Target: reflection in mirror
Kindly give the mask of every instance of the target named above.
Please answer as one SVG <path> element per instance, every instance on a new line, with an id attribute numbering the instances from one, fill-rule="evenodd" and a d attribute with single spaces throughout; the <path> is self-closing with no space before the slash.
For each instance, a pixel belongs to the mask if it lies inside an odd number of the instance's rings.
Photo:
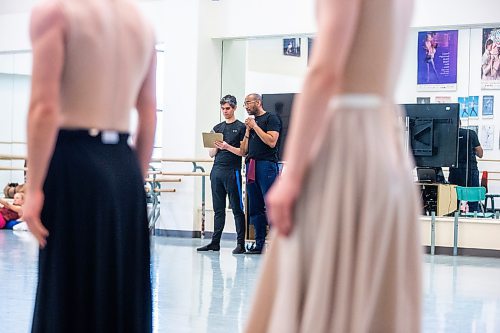
<path id="1" fill-rule="evenodd" d="M 472 117 L 461 117 L 462 127 L 474 130 L 484 151 L 483 158 L 477 158 L 480 179 L 486 170 L 489 177 L 477 180 L 487 186 L 488 194 L 500 193 L 500 115 L 498 110 L 500 103 L 495 103 L 495 99 L 500 98 L 500 90 L 490 89 L 482 80 L 482 61 L 485 51 L 485 31 L 491 31 L 495 29 L 478 27 L 468 28 L 444 27 L 438 30 L 458 30 L 456 57 L 456 84 L 450 89 L 429 89 L 418 87 L 418 55 L 422 46 L 418 39 L 419 32 L 425 32 L 425 29 L 412 29 L 401 54 L 403 65 L 399 78 L 396 83 L 397 89 L 394 99 L 397 104 L 431 103 L 457 103 L 466 98 L 475 110 Z M 241 102 L 247 93 L 255 92 L 261 94 L 299 93 L 307 67 L 308 54 L 312 38 L 291 36 L 249 39 L 223 40 L 222 90 L 221 94 L 234 94 L 240 103 L 236 116 L 241 120 L 247 116 Z M 491 202 L 495 203 L 494 209 L 500 209 L 500 198 L 491 198 L 486 209 L 493 209 Z M 447 182 L 449 177 L 449 167 L 443 166 L 443 173 Z M 300 44 L 300 51 L 293 49 Z M 469 100 L 468 96 L 477 96 Z M 417 182 L 416 169 L 414 176 Z M 366 59 L 369 61 L 369 52 Z"/>
<path id="2" fill-rule="evenodd" d="M 31 82 L 32 55 L 30 51 L 0 53 L 0 121 L 1 125 L 0 136 L 0 155 L 17 156 L 26 156 L 26 122 L 29 106 Z M 153 156 L 158 158 L 162 156 L 162 126 L 164 106 L 164 79 L 165 67 L 164 63 L 165 47 L 162 43 L 156 46 L 157 54 L 157 118 L 158 118 Z M 24 172 L 20 170 L 0 170 L 0 188 L 11 182 L 24 183 Z M 24 160 L 14 160 L 8 159 L 0 159 L 0 168 L 24 168 Z M 132 134 L 137 124 L 137 116 L 134 111 L 131 115 L 131 123 L 130 130 Z"/>
<path id="3" fill-rule="evenodd" d="M 0 116 L 2 127 L 0 131 L 0 154 L 11 155 L 25 155 L 26 151 L 26 118 L 29 104 L 31 63 L 31 52 L 16 52 L 12 53 L 0 54 Z M 0 172 L 0 184 L 2 187 L 9 182 L 13 182 L 24 183 L 24 172 L 21 170 L 14 170 L 10 171 L 4 170 Z M 20 168 L 24 166 L 24 161 L 17 160 L 0 160 L 0 166 L 7 167 Z"/>
<path id="4" fill-rule="evenodd" d="M 299 41 L 295 45 L 300 45 L 299 54 L 296 47 L 293 54 L 287 54 L 287 48 L 283 46 L 289 38 L 276 37 L 272 38 L 265 38 L 242 40 L 224 40 L 223 45 L 222 88 L 222 95 L 229 94 L 236 96 L 240 106 L 237 110 L 236 117 L 241 120 L 247 117 L 241 102 L 248 93 L 268 94 L 289 93 L 296 93 L 300 91 L 307 67 L 308 53 L 308 37 L 292 38 Z"/>

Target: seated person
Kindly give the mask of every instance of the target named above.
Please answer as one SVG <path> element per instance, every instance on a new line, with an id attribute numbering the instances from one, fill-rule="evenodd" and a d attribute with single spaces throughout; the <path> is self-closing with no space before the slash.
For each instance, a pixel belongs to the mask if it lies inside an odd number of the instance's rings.
<path id="1" fill-rule="evenodd" d="M 3 207 L 0 210 L 0 229 L 5 227 L 6 223 L 10 221 L 19 219 L 22 215 L 22 206 L 24 203 L 24 193 L 15 193 L 13 203 L 10 203 L 4 199 L 0 199 L 0 203 Z"/>

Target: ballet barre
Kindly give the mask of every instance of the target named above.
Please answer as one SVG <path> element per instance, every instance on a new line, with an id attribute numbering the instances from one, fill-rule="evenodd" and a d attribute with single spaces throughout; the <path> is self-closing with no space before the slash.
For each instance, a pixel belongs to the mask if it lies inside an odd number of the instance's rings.
<path id="1" fill-rule="evenodd" d="M 25 156 L 17 155 L 8 155 L 0 154 L 0 160 L 26 160 L 26 158 Z"/>
<path id="2" fill-rule="evenodd" d="M 199 158 L 161 158 L 159 159 L 162 163 L 173 162 L 181 162 L 192 163 L 193 168 L 191 172 L 169 172 L 165 171 L 160 174 L 170 176 L 177 176 L 198 177 L 198 176 L 202 178 L 201 209 L 201 238 L 204 239 L 205 235 L 206 213 L 206 177 L 211 175 L 210 173 L 205 171 L 204 167 L 197 163 L 213 163 L 213 159 Z"/>
<path id="3" fill-rule="evenodd" d="M 182 181 L 179 177 L 202 177 L 202 195 L 201 220 L 201 234 L 203 239 L 205 235 L 206 209 L 206 177 L 210 175 L 201 164 L 206 163 L 213 163 L 213 159 L 203 158 L 182 158 L 161 157 L 157 158 L 151 158 L 151 163 L 192 163 L 192 172 L 165 171 L 163 168 L 158 168 L 150 167 L 145 178 L 145 182 L 150 184 L 151 191 L 146 190 L 153 197 L 153 205 L 154 212 L 152 216 L 148 216 L 148 220 L 153 227 L 159 217 L 159 211 L 157 214 L 155 210 L 159 210 L 159 200 L 158 196 L 162 193 L 175 193 L 177 189 L 161 189 L 161 183 L 178 183 Z M 16 155 L 0 154 L 0 160 L 26 160 L 28 157 L 21 155 Z M 0 167 L 0 170 L 11 171 L 27 171 L 27 167 Z M 162 178 L 158 176 L 172 176 L 176 178 Z M 7 144 L 14 144 L 14 142 L 10 142 Z"/>
<path id="4" fill-rule="evenodd" d="M 176 189 L 161 189 L 155 188 L 153 191 L 153 192 L 158 193 L 175 193 L 176 191 Z M 152 191 L 150 189 L 146 187 L 145 190 L 148 193 Z"/>
<path id="5" fill-rule="evenodd" d="M 208 176 L 211 174 L 207 172 L 174 172 L 164 171 L 160 173 L 163 175 L 174 176 Z"/>
<path id="6" fill-rule="evenodd" d="M 181 182 L 181 179 L 179 178 L 146 178 L 145 181 L 148 182 L 160 182 L 158 183 L 165 182 Z M 161 175 L 161 172 L 160 173 Z"/>
<path id="7" fill-rule="evenodd" d="M 25 167 L 4 167 L 0 166 L 0 170 L 9 171 L 27 171 L 27 168 Z"/>

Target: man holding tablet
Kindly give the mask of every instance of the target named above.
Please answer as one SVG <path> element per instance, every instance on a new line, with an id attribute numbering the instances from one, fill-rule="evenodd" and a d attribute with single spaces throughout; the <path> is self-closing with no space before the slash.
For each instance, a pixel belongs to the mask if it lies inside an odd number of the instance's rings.
<path id="1" fill-rule="evenodd" d="M 223 133 L 223 141 L 214 141 L 215 148 L 211 148 L 209 152 L 210 157 L 215 157 L 214 164 L 210 175 L 213 207 L 215 216 L 214 219 L 214 231 L 211 243 L 197 249 L 197 251 L 220 251 L 220 241 L 225 224 L 226 195 L 228 196 L 230 205 L 233 212 L 236 227 L 237 237 L 237 245 L 232 254 L 240 254 L 245 253 L 245 220 L 243 208 L 241 189 L 241 169 L 242 155 L 240 151 L 240 142 L 244 139 L 246 128 L 245 124 L 235 118 L 235 112 L 237 105 L 237 101 L 235 97 L 231 95 L 226 95 L 220 100 L 221 110 L 225 120 L 217 125 L 213 128 L 214 133 Z"/>

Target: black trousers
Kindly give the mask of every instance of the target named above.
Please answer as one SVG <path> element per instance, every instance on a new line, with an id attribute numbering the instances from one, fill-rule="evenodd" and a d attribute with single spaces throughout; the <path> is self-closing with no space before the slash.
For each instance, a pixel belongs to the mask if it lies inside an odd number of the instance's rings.
<path id="1" fill-rule="evenodd" d="M 214 221 L 214 233 L 212 237 L 212 244 L 219 244 L 225 224 L 226 202 L 226 197 L 229 197 L 230 206 L 233 212 L 237 235 L 237 243 L 243 245 L 245 242 L 245 218 L 243 209 L 241 185 L 241 174 L 240 170 L 231 169 L 214 166 L 210 175 L 212 195 L 212 199 L 215 216 Z"/>

